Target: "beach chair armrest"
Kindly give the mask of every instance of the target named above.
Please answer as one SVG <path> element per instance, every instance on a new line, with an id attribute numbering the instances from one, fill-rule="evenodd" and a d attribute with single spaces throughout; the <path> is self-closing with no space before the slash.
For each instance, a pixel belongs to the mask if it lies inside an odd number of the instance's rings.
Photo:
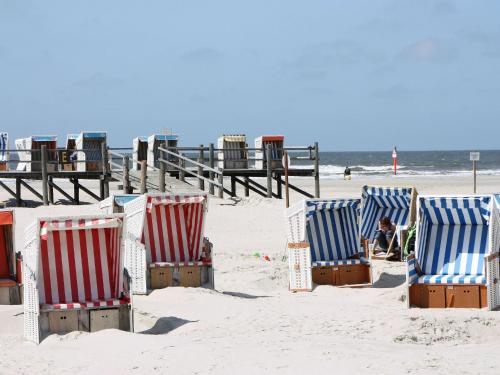
<path id="1" fill-rule="evenodd" d="M 407 285 L 412 285 L 416 283 L 421 272 L 419 272 L 420 268 L 414 254 L 412 254 L 408 256 L 406 261 L 407 265 L 406 277 Z"/>
<path id="2" fill-rule="evenodd" d="M 500 297 L 498 289 L 498 284 L 500 281 L 500 262 L 499 260 L 500 256 L 499 252 L 495 252 L 486 256 L 485 257 L 485 262 L 487 281 L 487 289 L 488 309 L 493 310 L 497 308 L 500 304 Z"/>

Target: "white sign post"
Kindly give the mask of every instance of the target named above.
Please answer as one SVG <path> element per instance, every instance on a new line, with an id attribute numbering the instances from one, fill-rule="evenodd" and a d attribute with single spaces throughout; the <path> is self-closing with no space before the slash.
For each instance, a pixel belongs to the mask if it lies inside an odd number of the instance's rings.
<path id="1" fill-rule="evenodd" d="M 473 177 L 474 193 L 476 193 L 476 170 L 477 172 L 476 164 L 480 159 L 480 152 L 470 152 L 470 159 L 473 163 Z"/>

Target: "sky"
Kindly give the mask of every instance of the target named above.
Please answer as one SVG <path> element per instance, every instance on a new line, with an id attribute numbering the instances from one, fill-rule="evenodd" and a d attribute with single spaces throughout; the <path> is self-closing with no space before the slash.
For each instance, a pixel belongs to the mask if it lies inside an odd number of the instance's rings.
<path id="1" fill-rule="evenodd" d="M 0 131 L 8 131 L 10 140 L 35 134 L 56 134 L 63 145 L 67 134 L 87 130 L 106 130 L 111 147 L 129 147 L 136 136 L 155 134 L 170 128 L 180 136 L 180 144 L 186 146 L 214 143 L 221 134 L 246 134 L 251 145 L 255 137 L 265 134 L 284 134 L 288 145 L 308 145 L 318 140 L 323 151 L 390 150 L 395 145 L 401 150 L 498 149 L 500 142 L 500 1 L 394 0 L 339 1 L 335 0 L 254 0 L 245 2 L 226 0 L 134 1 L 0 0 Z"/>

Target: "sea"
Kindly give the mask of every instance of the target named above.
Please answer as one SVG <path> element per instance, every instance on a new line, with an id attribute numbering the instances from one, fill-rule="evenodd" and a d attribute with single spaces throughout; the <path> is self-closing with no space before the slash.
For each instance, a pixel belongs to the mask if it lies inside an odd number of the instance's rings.
<path id="1" fill-rule="evenodd" d="M 424 176 L 455 176 L 470 175 L 472 170 L 472 162 L 470 158 L 470 151 L 398 151 L 397 175 L 401 177 Z M 346 166 L 350 167 L 352 176 L 386 177 L 393 174 L 393 167 L 392 150 L 385 152 L 320 152 L 320 173 L 322 178 L 338 179 L 343 177 L 343 173 Z M 480 159 L 477 163 L 477 175 L 500 175 L 500 150 L 480 150 Z M 292 161 L 291 165 L 306 167 L 311 165 L 311 161 Z"/>

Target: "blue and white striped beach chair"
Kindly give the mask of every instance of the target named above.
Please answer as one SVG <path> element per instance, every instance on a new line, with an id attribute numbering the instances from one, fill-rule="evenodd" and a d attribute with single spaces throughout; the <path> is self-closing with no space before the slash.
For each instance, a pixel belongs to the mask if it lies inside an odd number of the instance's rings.
<path id="1" fill-rule="evenodd" d="M 396 224 L 397 230 L 398 241 L 401 246 L 403 245 L 404 237 L 405 232 L 409 225 L 415 222 L 415 209 L 417 193 L 415 187 L 385 187 L 363 186 L 362 191 L 361 226 L 361 235 L 366 253 L 368 250 L 368 243 L 373 241 L 378 227 L 379 220 L 384 217 L 390 218 L 391 222 Z M 372 256 L 374 259 L 378 256 Z"/>
<path id="2" fill-rule="evenodd" d="M 498 250 L 500 242 L 500 217 L 492 195 L 473 195 L 469 196 L 420 196 L 418 202 L 417 234 L 414 253 L 407 258 L 408 304 L 422 307 L 487 307 L 493 310 L 499 303 L 499 271 Z"/>
<path id="3" fill-rule="evenodd" d="M 0 132 L 0 170 L 7 170 L 8 156 L 8 133 L 4 132 Z"/>
<path id="4" fill-rule="evenodd" d="M 360 199 L 343 199 L 323 200 L 307 199 L 298 206 L 293 207 L 287 210 L 288 228 L 288 243 L 294 243 L 307 242 L 310 247 L 312 280 L 317 284 L 326 284 L 337 285 L 371 283 L 371 270 L 369 261 L 363 257 L 360 244 L 359 231 L 359 213 Z"/>

